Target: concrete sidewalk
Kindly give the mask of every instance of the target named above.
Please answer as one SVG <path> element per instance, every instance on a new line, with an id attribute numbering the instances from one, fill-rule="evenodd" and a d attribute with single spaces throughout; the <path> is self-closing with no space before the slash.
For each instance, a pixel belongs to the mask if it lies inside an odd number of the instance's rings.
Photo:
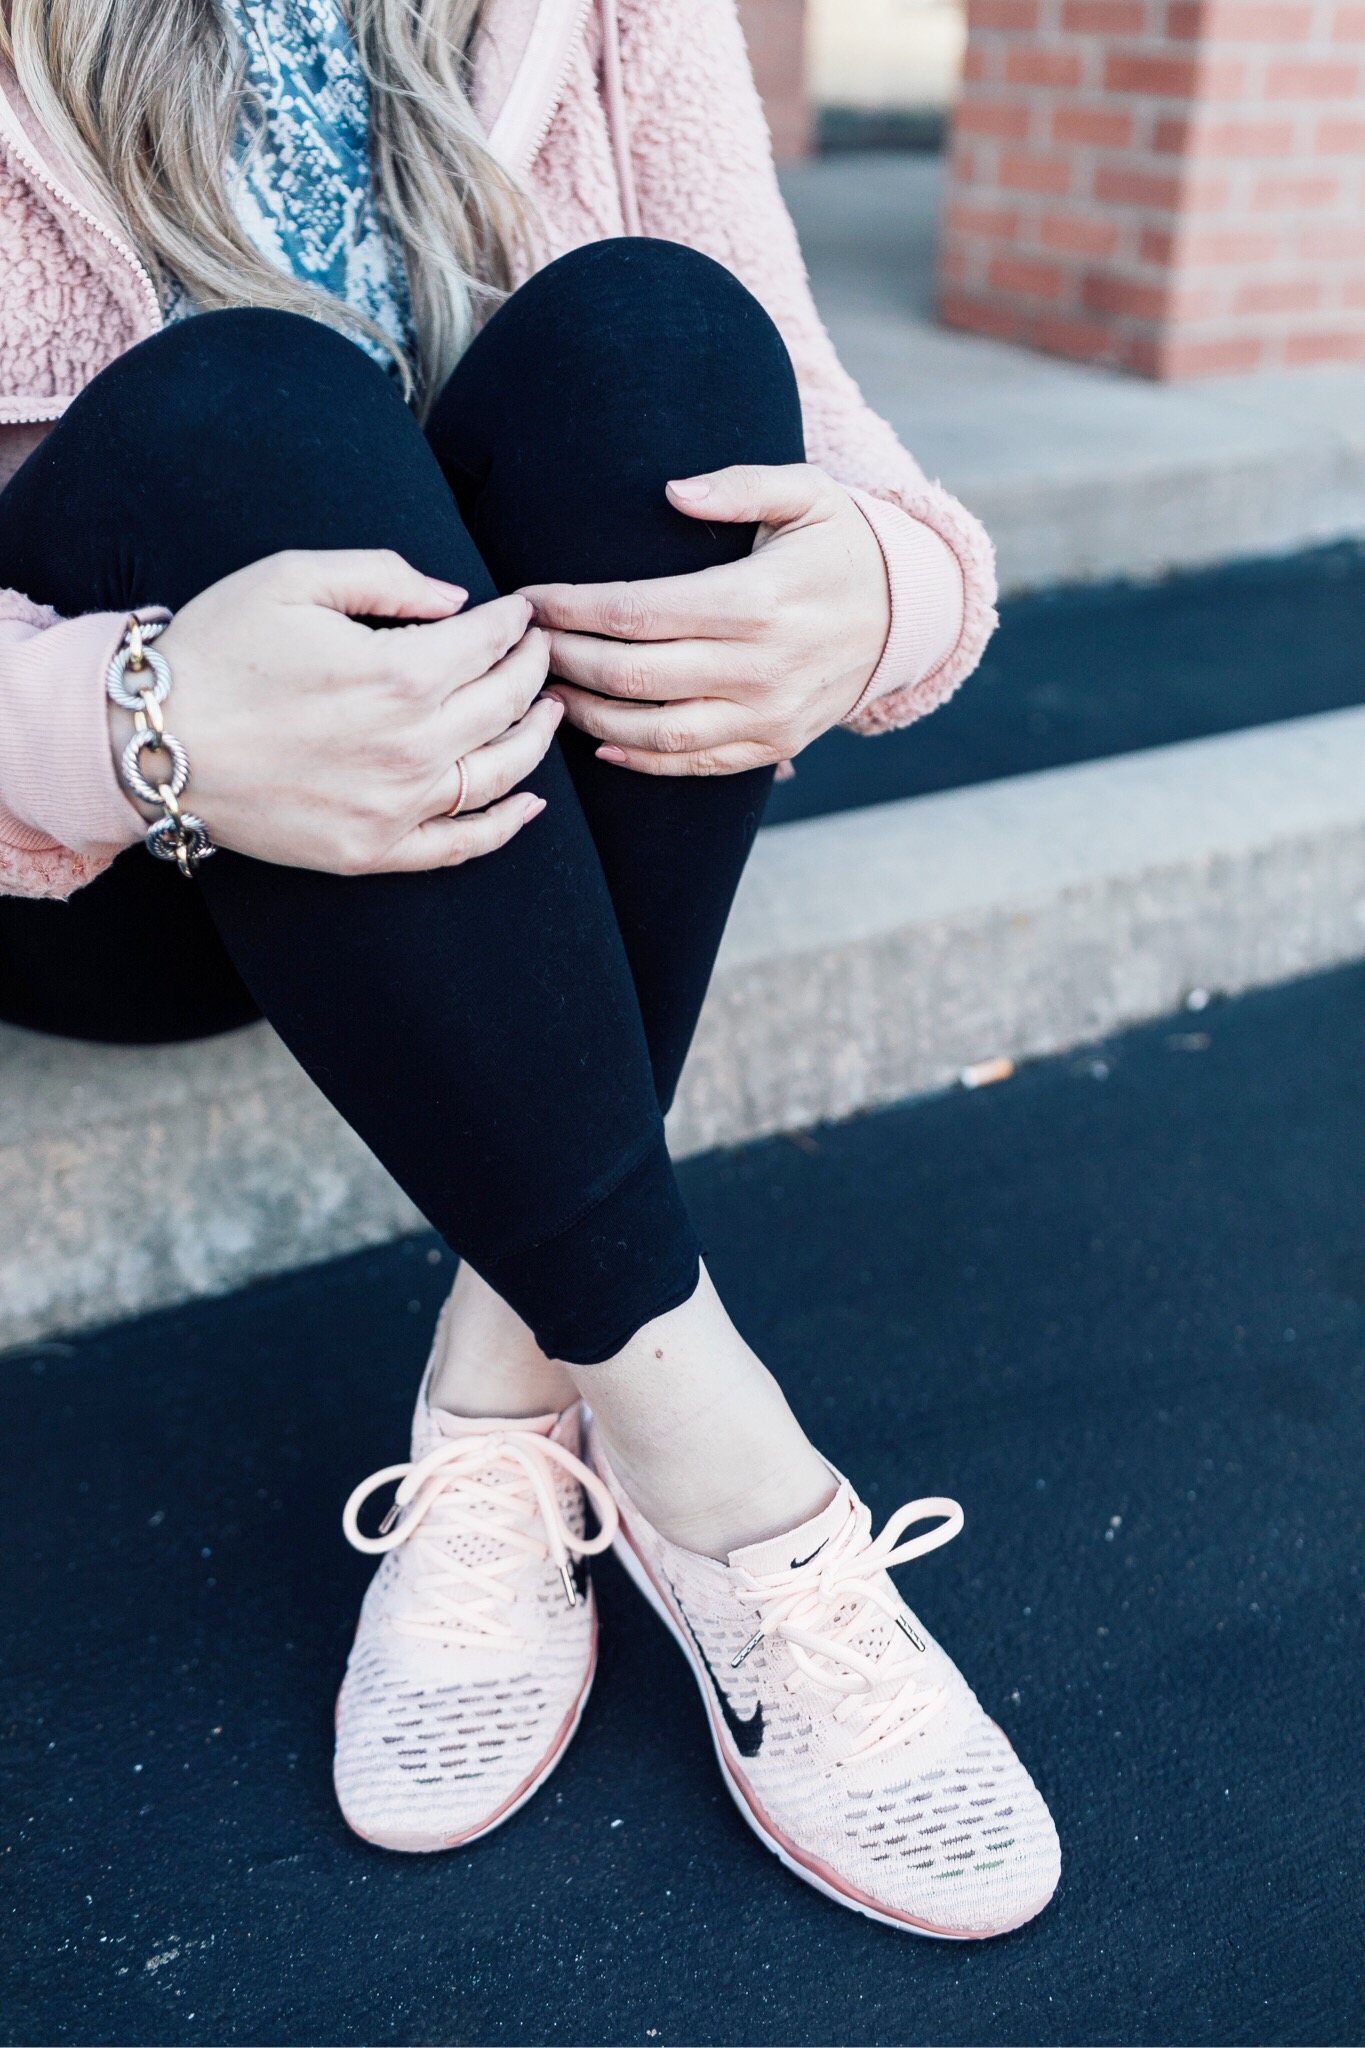
<path id="1" fill-rule="evenodd" d="M 1125 575 L 1142 576 L 1365 533 L 1365 368 L 1337 368 L 1166 385 L 1150 384 L 933 325 L 933 273 L 941 169 L 933 156 L 864 154 L 828 158 L 784 171 L 783 186 L 798 227 L 820 307 L 845 363 L 931 476 L 941 477 L 984 521 L 996 541 L 1005 589 Z"/>

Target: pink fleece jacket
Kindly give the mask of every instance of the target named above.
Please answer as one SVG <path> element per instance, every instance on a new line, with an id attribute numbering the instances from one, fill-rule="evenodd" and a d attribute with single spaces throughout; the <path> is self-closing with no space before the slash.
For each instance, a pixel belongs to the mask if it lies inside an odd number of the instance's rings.
<path id="1" fill-rule="evenodd" d="M 892 626 L 878 670 L 846 723 L 865 734 L 907 723 L 938 705 L 973 669 L 995 624 L 993 554 L 983 529 L 943 488 L 929 482 L 843 370 L 815 310 L 794 231 L 778 191 L 767 133 L 732 0 L 490 0 L 476 62 L 475 102 L 494 151 L 532 196 L 542 225 L 531 269 L 591 240 L 632 231 L 683 242 L 725 263 L 765 305 L 785 337 L 800 382 L 809 457 L 849 489 L 879 540 L 892 593 Z M 0 484 L 98 371 L 162 324 L 155 286 L 123 233 L 38 124 L 11 74 L 0 66 Z M 98 613 L 63 621 L 19 592 L 0 589 L 0 893 L 64 897 L 97 874 L 145 828 L 117 785 L 108 744 L 101 682 L 121 632 L 122 616 Z"/>

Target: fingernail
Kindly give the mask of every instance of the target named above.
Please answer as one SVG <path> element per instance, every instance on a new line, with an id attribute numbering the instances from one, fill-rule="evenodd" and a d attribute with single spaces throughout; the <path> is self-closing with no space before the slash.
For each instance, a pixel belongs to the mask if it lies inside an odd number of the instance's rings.
<path id="1" fill-rule="evenodd" d="M 679 481 L 671 481 L 668 487 L 675 497 L 689 503 L 700 503 L 711 495 L 711 483 L 704 478 L 693 478 Z"/>
<path id="2" fill-rule="evenodd" d="M 529 822 L 546 809 L 546 801 L 536 796 L 529 796 L 524 807 L 523 818 L 524 822 Z"/>
<path id="3" fill-rule="evenodd" d="M 427 578 L 430 584 L 457 604 L 461 604 L 467 600 L 468 592 L 465 588 L 434 578 Z"/>
<path id="4" fill-rule="evenodd" d="M 613 765 L 619 765 L 624 763 L 626 758 L 624 752 L 618 748 L 607 744 L 597 748 L 595 758 Z"/>
<path id="5" fill-rule="evenodd" d="M 556 725 L 563 717 L 566 707 L 562 699 L 550 693 L 545 693 L 547 700 L 554 708 L 554 721 Z"/>

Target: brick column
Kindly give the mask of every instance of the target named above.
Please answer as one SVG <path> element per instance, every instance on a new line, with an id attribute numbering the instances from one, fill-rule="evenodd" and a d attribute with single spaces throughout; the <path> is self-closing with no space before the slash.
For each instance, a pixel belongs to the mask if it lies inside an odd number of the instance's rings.
<path id="1" fill-rule="evenodd" d="M 773 138 L 774 152 L 780 162 L 798 159 L 810 153 L 811 119 L 805 83 L 804 56 L 805 0 L 739 0 L 739 14 Z"/>
<path id="2" fill-rule="evenodd" d="M 965 90 L 956 117 L 940 258 L 940 312 L 949 324 L 1157 377 L 1365 359 L 1365 0 L 971 0 Z"/>

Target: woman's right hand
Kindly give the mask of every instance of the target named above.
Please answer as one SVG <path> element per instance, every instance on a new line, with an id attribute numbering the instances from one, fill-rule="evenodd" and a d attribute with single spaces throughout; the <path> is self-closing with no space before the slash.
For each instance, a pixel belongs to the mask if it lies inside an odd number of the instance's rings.
<path id="1" fill-rule="evenodd" d="M 392 551 L 281 552 L 222 579 L 185 605 L 156 643 L 173 671 L 165 722 L 185 746 L 192 770 L 184 805 L 203 820 L 214 843 L 275 863 L 349 875 L 451 866 L 501 846 L 544 807 L 530 792 L 507 795 L 544 757 L 563 711 L 539 694 L 547 671 L 548 639 L 530 626 L 531 608 L 522 597 L 506 597 L 461 613 L 467 592 L 419 574 Z M 131 715 L 109 708 L 116 756 L 132 730 Z M 465 802 L 457 819 L 448 815 L 461 793 L 460 759 L 468 772 Z M 410 622 L 380 629 L 359 623 L 365 616 Z M 143 772 L 156 783 L 156 755 L 145 754 Z"/>

